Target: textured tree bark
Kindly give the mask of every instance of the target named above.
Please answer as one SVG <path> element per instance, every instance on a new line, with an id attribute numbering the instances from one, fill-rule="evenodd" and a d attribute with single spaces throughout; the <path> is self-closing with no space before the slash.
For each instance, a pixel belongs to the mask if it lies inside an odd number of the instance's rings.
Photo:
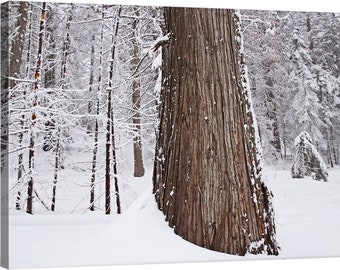
<path id="1" fill-rule="evenodd" d="M 246 71 L 240 51 L 240 36 L 237 18 L 232 10 L 177 8 L 165 8 L 166 32 L 172 34 L 169 44 L 163 50 L 163 78 L 160 115 L 160 129 L 158 137 L 153 181 L 155 197 L 159 207 L 164 213 L 169 224 L 178 235 L 195 244 L 210 249 L 231 254 L 243 255 L 248 252 L 255 253 L 279 254 L 275 236 L 275 227 L 270 192 L 262 180 L 256 130 L 250 104 L 249 90 L 245 89 Z"/>
<path id="2" fill-rule="evenodd" d="M 140 111 L 141 107 L 140 78 L 135 76 L 132 83 L 132 91 L 133 113 L 133 117 L 132 117 L 134 133 L 133 143 L 134 153 L 134 177 L 142 177 L 145 172 L 143 161 L 142 145 L 141 138 L 141 115 Z M 138 17 L 140 16 L 139 7 L 134 7 L 134 13 L 137 18 L 133 20 L 132 27 L 133 33 L 132 44 L 133 54 L 132 63 L 133 69 L 136 69 L 139 63 L 140 59 L 140 45 L 138 41 L 138 35 L 139 21 Z"/>

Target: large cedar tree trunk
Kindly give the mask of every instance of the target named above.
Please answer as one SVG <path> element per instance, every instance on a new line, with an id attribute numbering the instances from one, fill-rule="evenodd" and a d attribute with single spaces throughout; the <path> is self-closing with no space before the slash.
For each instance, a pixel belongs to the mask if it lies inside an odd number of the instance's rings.
<path id="1" fill-rule="evenodd" d="M 156 150 L 156 156 L 154 172 L 154 192 L 159 208 L 163 211 L 170 226 L 183 238 L 202 247 L 231 254 L 243 255 L 248 252 L 255 253 L 278 254 L 272 205 L 272 195 L 262 180 L 256 131 L 249 98 L 249 89 L 245 88 L 246 70 L 240 52 L 240 44 L 239 21 L 232 10 L 177 8 L 165 8 L 166 31 L 173 35 L 163 51 L 163 81 L 161 97 L 160 127 Z"/>

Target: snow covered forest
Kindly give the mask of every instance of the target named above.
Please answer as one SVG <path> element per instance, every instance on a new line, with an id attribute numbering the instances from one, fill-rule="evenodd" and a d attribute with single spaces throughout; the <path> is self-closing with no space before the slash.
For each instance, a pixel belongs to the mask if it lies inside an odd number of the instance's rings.
<path id="1" fill-rule="evenodd" d="M 13 57 L 19 56 L 20 71 L 12 75 L 20 79 L 11 81 L 10 143 L 11 167 L 16 169 L 18 177 L 11 187 L 11 205 L 17 209 L 26 209 L 29 180 L 34 177 L 34 203 L 35 213 L 55 210 L 60 213 L 82 213 L 87 211 L 102 210 L 109 213 L 109 206 L 103 202 L 105 190 L 110 178 L 114 175 L 113 197 L 117 196 L 117 204 L 119 199 L 118 180 L 123 198 L 121 206 L 123 210 L 135 197 L 135 191 L 129 180 L 134 177 L 144 176 L 144 167 L 152 165 L 157 117 L 157 105 L 160 75 L 159 66 L 161 53 L 155 47 L 158 38 L 162 36 L 160 10 L 156 8 L 124 7 L 110 6 L 61 4 L 49 3 L 42 9 L 41 3 L 28 3 L 22 2 L 11 7 L 12 16 L 13 38 L 12 47 Z M 113 212 L 121 211 L 116 206 Z M 33 82 L 39 76 L 39 83 Z"/>
<path id="2" fill-rule="evenodd" d="M 72 233 L 65 227 L 66 237 L 59 240 L 53 239 L 53 232 L 41 230 L 42 226 L 51 226 L 55 222 L 63 226 L 105 226 L 109 223 L 113 228 L 104 227 L 104 232 L 111 236 L 118 231 L 143 229 L 134 236 L 144 242 L 156 240 L 157 234 L 181 249 L 190 251 L 186 257 L 169 249 L 168 257 L 157 257 L 161 260 L 217 260 L 234 259 L 220 254 L 188 247 L 172 235 L 163 233 L 167 230 L 154 208 L 155 172 L 163 150 L 158 145 L 162 85 L 164 81 L 164 48 L 172 37 L 166 32 L 163 7 L 35 2 L 12 2 L 9 7 L 9 34 L 10 67 L 8 84 L 9 106 L 9 204 L 14 243 L 11 258 L 14 262 L 25 251 L 21 242 L 42 233 L 56 246 L 64 244 Z M 279 221 L 276 227 L 278 240 L 282 250 L 281 256 L 339 256 L 340 239 L 334 240 L 332 236 L 340 226 L 340 178 L 340 13 L 239 10 L 245 64 L 247 68 L 251 95 L 266 173 L 273 196 L 273 207 Z M 299 237 L 297 231 L 316 234 L 308 225 L 329 227 L 324 239 L 317 239 L 329 249 L 317 248 L 310 253 L 295 249 L 291 239 Z M 50 255 L 35 264 L 28 260 L 39 256 L 38 252 L 14 263 L 15 267 L 41 267 L 59 265 Z M 66 258 L 61 266 L 98 263 L 100 261 L 88 261 L 86 254 L 76 261 L 59 250 L 59 255 Z M 116 259 L 111 259 L 105 247 L 103 263 L 127 263 L 132 248 L 126 244 L 127 253 Z M 288 208 L 303 212 L 308 210 L 313 199 L 314 212 L 297 226 L 298 219 Z M 131 260 L 136 263 L 153 261 L 148 255 Z M 149 238 L 150 233 L 144 226 L 153 228 L 156 236 Z M 29 235 L 20 226 L 32 225 Z M 214 148 L 201 155 L 215 156 Z M 147 220 L 142 218 L 140 211 L 146 211 Z M 320 226 L 318 219 L 329 220 Z M 206 47 L 207 54 L 215 48 Z M 139 221 L 133 227 L 134 217 Z M 289 221 L 289 217 L 297 218 Z"/>
<path id="3" fill-rule="evenodd" d="M 340 38 L 339 34 L 339 14 L 325 13 L 254 11 L 242 11 L 243 31 L 246 60 L 250 74 L 253 99 L 261 135 L 265 159 L 268 164 L 274 164 L 282 160 L 289 160 L 293 152 L 293 143 L 296 136 L 303 131 L 307 131 L 312 137 L 314 144 L 330 168 L 339 164 L 339 51 Z"/>

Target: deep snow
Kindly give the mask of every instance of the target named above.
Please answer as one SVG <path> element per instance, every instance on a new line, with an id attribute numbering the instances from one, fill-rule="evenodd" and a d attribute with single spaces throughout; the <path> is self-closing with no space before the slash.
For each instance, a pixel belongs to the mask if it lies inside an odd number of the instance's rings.
<path id="1" fill-rule="evenodd" d="M 182 262 L 201 262 L 270 259 L 325 257 L 340 256 L 340 167 L 329 170 L 329 182 L 320 182 L 309 179 L 291 179 L 289 169 L 281 170 L 273 168 L 266 168 L 267 180 L 274 195 L 274 208 L 276 215 L 277 236 L 281 249 L 279 257 L 260 255 L 248 255 L 241 257 L 224 254 L 212 251 L 193 245 L 173 233 L 172 229 L 168 227 L 161 212 L 157 208 L 152 194 L 151 173 L 150 167 L 146 176 L 140 179 L 135 179 L 136 198 L 131 205 L 126 208 L 123 214 L 106 216 L 100 211 L 93 213 L 67 215 L 63 214 L 31 216 L 11 209 L 10 222 L 10 267 L 14 268 L 105 265 Z"/>

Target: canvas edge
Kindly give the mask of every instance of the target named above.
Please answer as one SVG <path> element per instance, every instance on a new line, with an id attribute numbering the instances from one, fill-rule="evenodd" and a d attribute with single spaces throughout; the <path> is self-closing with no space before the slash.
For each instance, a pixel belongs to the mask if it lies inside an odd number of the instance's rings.
<path id="1" fill-rule="evenodd" d="M 8 87 L 9 49 L 9 28 L 8 21 L 10 2 L 1 3 L 1 186 L 0 184 L 1 190 L 1 267 L 9 268 L 9 228 L 8 193 L 8 165 L 8 108 Z"/>

